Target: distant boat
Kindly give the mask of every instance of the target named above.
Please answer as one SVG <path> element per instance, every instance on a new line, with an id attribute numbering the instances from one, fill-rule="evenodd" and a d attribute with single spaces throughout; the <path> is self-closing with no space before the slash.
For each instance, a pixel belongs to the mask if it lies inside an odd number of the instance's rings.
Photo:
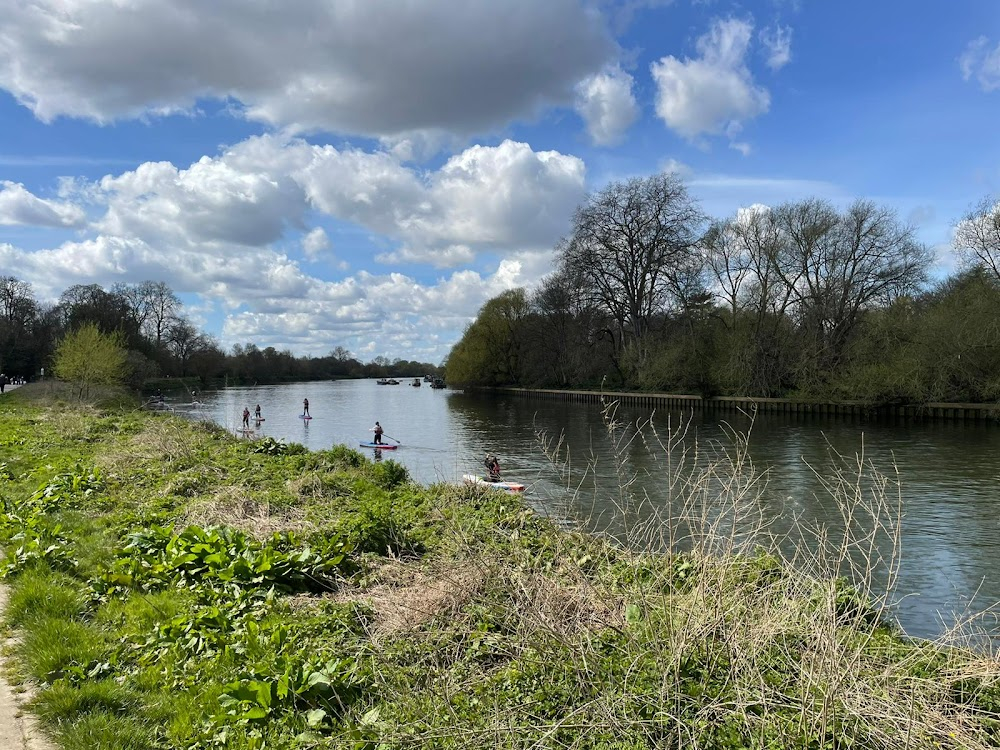
<path id="1" fill-rule="evenodd" d="M 441 378 L 434 378 L 431 384 L 431 388 L 436 389 L 444 389 L 446 386 L 445 381 Z"/>
<path id="2" fill-rule="evenodd" d="M 417 387 L 421 387 L 421 382 L 419 378 L 413 378 L 415 379 L 411 382 L 411 386 Z"/>

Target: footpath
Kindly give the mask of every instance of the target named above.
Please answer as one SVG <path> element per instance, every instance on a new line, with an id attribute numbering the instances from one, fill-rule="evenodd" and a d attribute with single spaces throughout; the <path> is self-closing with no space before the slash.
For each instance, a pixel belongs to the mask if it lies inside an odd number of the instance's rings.
<path id="1" fill-rule="evenodd" d="M 0 750 L 56 750 L 38 726 L 37 721 L 23 706 L 29 697 L 29 693 L 10 684 L 7 679 L 9 665 L 6 654 L 11 643 L 10 639 L 4 639 L 0 652 Z M 7 587 L 0 584 L 0 618 L 6 608 L 8 592 Z"/>
<path id="2" fill-rule="evenodd" d="M 11 639 L 7 638 L 0 641 L 0 750 L 56 750 L 38 726 L 37 722 L 24 706 L 30 696 L 24 689 L 12 686 L 7 678 L 10 666 L 6 654 L 11 644 Z M 0 620 L 6 609 L 8 588 L 0 583 Z M 5 388 L 5 393 L 20 386 L 9 384 Z"/>

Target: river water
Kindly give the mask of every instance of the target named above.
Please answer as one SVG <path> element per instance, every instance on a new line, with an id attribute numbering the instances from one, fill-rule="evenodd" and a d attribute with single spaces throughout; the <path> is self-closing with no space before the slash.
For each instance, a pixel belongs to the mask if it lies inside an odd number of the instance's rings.
<path id="1" fill-rule="evenodd" d="M 665 527 L 677 528 L 684 481 L 699 480 L 713 498 L 727 486 L 726 457 L 739 453 L 740 441 L 733 434 L 746 436 L 745 460 L 752 462 L 757 481 L 727 505 L 700 504 L 701 517 L 732 530 L 730 537 L 743 540 L 762 523 L 788 555 L 803 537 L 811 550 L 819 543 L 809 530 L 827 528 L 827 543 L 837 544 L 845 527 L 851 529 L 855 543 L 844 556 L 846 561 L 868 566 L 876 593 L 891 585 L 892 612 L 904 631 L 918 637 L 938 637 L 965 615 L 986 613 L 975 627 L 996 645 L 1000 627 L 992 609 L 1000 599 L 1000 426 L 938 422 L 893 424 L 831 417 L 787 415 L 650 414 L 648 409 L 620 408 L 613 414 L 617 429 L 610 431 L 600 406 L 553 400 L 532 400 L 412 387 L 410 377 L 396 386 L 378 386 L 374 380 L 301 383 L 229 389 L 197 395 L 201 405 L 170 403 L 175 412 L 239 430 L 243 408 L 260 405 L 265 419 L 254 433 L 321 449 L 340 443 L 354 447 L 372 438 L 370 427 L 379 419 L 388 438 L 401 444 L 397 451 L 363 451 L 375 460 L 393 459 L 406 466 L 414 480 L 424 483 L 459 481 L 464 473 L 482 473 L 483 454 L 492 450 L 500 459 L 504 478 L 527 483 L 526 500 L 539 511 L 633 543 L 656 544 L 663 540 Z M 878 523 L 862 511 L 845 521 L 835 496 L 846 491 L 871 508 L 874 498 L 889 496 Z M 884 475 L 884 485 L 866 469 L 857 482 L 858 454 Z M 837 465 L 846 475 L 839 491 L 829 486 Z M 300 419 L 303 398 L 309 398 L 312 421 Z M 894 524 L 893 503 L 898 503 L 902 517 Z M 898 529 L 898 545 L 892 545 L 893 529 Z"/>

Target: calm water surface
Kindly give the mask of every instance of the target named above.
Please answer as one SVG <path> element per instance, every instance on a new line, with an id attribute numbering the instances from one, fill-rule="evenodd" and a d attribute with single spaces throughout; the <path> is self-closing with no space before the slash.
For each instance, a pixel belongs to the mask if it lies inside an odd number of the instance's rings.
<path id="1" fill-rule="evenodd" d="M 665 453 L 656 446 L 650 451 L 651 429 L 645 428 L 646 443 L 636 437 L 636 425 L 650 418 L 648 410 L 619 408 L 617 415 L 626 444 L 620 449 L 626 475 L 636 478 L 629 491 L 647 502 L 622 516 L 614 446 L 597 405 L 483 396 L 409 385 L 411 378 L 396 386 L 377 386 L 374 380 L 290 384 L 229 389 L 199 395 L 202 405 L 171 404 L 175 412 L 215 422 L 234 431 L 240 426 L 242 410 L 260 403 L 265 420 L 256 433 L 322 450 L 340 442 L 353 447 L 372 438 L 369 429 L 377 419 L 401 447 L 382 454 L 405 465 L 414 479 L 424 483 L 459 481 L 463 473 L 481 473 L 484 453 L 491 450 L 500 457 L 504 477 L 529 484 L 526 499 L 542 512 L 583 522 L 592 529 L 620 534 L 635 520 L 666 512 Z M 778 535 L 793 527 L 792 521 L 843 528 L 837 508 L 810 465 L 829 477 L 830 448 L 852 458 L 859 452 L 892 477 L 897 466 L 902 495 L 901 556 L 893 608 L 900 625 L 913 636 L 939 636 L 961 613 L 985 611 L 1000 600 L 1000 426 L 949 423 L 893 424 L 819 417 L 759 416 L 704 414 L 655 414 L 652 424 L 661 436 L 681 422 L 689 421 L 684 446 L 697 446 L 702 463 L 732 444 L 724 423 L 741 432 L 749 431 L 749 456 L 766 481 L 756 507 Z M 542 438 L 559 439 L 562 462 L 553 464 L 542 449 Z M 980 622 L 989 634 L 1000 634 L 996 617 Z M 300 419 L 303 397 L 310 399 L 311 422 Z M 877 583 L 885 582 L 888 566 L 883 562 L 873 572 Z M 886 554 L 890 546 L 883 538 L 878 545 Z M 864 531 L 866 521 L 856 519 L 853 524 Z"/>

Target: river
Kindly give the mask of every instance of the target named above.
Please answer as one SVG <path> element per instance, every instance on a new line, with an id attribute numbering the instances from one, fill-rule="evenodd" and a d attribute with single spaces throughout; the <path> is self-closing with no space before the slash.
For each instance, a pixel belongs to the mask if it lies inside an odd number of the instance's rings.
<path id="1" fill-rule="evenodd" d="M 672 454 L 675 467 L 681 450 L 687 448 L 687 465 L 699 472 L 735 448 L 731 433 L 749 434 L 746 454 L 761 479 L 729 509 L 710 509 L 707 516 L 727 523 L 736 519 L 737 535 L 762 521 L 788 551 L 798 530 L 824 526 L 837 534 L 846 524 L 825 482 L 832 476 L 831 448 L 847 458 L 848 468 L 859 452 L 889 478 L 888 496 L 901 499 L 898 574 L 891 591 L 892 612 L 905 632 L 918 637 L 938 637 L 964 615 L 992 611 L 1000 596 L 1000 426 L 937 422 L 893 424 L 833 417 L 787 415 L 654 414 L 637 408 L 619 409 L 614 418 L 621 428 L 609 434 L 600 406 L 560 401 L 497 397 L 412 386 L 410 377 L 397 386 L 378 386 L 374 380 L 300 383 L 228 389 L 198 395 L 201 405 L 168 403 L 176 413 L 215 422 L 236 432 L 244 409 L 260 404 L 264 420 L 255 434 L 298 443 L 316 451 L 340 443 L 355 447 L 371 438 L 370 428 L 377 419 L 399 450 L 365 453 L 380 460 L 393 459 L 406 466 L 414 480 L 424 483 L 459 481 L 463 473 L 482 473 L 483 454 L 492 450 L 500 459 L 504 478 L 527 483 L 526 499 L 537 511 L 582 523 L 587 529 L 633 539 L 675 514 L 669 491 L 671 471 L 663 445 L 672 428 L 677 444 Z M 891 532 L 874 537 L 871 576 L 876 589 L 889 585 L 893 568 Z M 862 540 L 876 525 L 863 513 L 847 523 Z M 997 644 L 998 619 L 991 614 L 979 620 L 979 627 Z M 860 497 L 867 501 L 873 496 L 870 477 L 859 484 Z M 309 398 L 312 421 L 300 419 L 303 398 Z M 558 447 L 559 461 L 551 461 L 542 446 Z M 718 490 L 725 477 L 711 476 L 706 481 Z M 872 559 L 853 549 L 849 560 Z M 628 482 L 626 498 L 619 487 Z"/>

